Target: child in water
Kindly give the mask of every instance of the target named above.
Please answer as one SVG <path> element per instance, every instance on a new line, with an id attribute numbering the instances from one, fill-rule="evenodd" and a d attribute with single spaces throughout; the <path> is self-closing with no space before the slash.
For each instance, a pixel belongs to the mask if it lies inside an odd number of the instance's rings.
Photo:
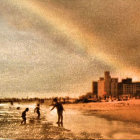
<path id="1" fill-rule="evenodd" d="M 24 124 L 22 123 L 26 124 L 26 112 L 30 111 L 29 110 L 29 108 L 26 108 L 25 111 L 22 112 L 22 116 L 21 116 L 23 120 L 22 119 L 21 124 Z"/>
<path id="2" fill-rule="evenodd" d="M 34 113 L 35 111 L 38 115 L 38 117 L 36 118 L 40 119 L 40 104 L 37 104 L 37 106 L 34 110 Z"/>
<path id="3" fill-rule="evenodd" d="M 58 117 L 58 123 L 57 121 L 58 125 L 60 122 L 62 125 L 63 121 L 63 113 L 64 109 L 62 104 L 59 102 L 58 101 L 56 97 L 53 101 L 55 102 L 55 103 L 52 109 L 50 110 L 53 110 L 56 106 Z"/>

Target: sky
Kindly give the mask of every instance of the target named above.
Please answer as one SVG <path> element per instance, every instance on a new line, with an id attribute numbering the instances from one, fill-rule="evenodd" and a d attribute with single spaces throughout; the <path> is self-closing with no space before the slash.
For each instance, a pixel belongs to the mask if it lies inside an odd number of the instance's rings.
<path id="1" fill-rule="evenodd" d="M 112 77 L 118 77 L 119 79 L 128 77 L 132 77 L 134 81 L 140 81 L 140 11 L 140 0 L 0 0 L 0 80 L 0 97 L 40 97 L 67 96 L 76 97 L 87 92 L 92 91 L 92 82 L 97 80 L 104 75 L 104 71 L 110 71 Z"/>

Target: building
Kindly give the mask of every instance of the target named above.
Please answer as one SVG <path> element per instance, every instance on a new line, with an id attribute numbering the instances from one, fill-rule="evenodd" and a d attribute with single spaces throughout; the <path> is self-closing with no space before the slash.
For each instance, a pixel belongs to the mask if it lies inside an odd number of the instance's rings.
<path id="1" fill-rule="evenodd" d="M 133 84 L 131 83 L 129 84 L 123 84 L 122 86 L 123 90 L 121 91 L 123 91 L 123 95 L 133 96 Z"/>
<path id="2" fill-rule="evenodd" d="M 132 97 L 136 96 L 140 97 L 140 82 L 132 82 L 132 78 L 130 78 L 122 79 L 122 81 L 118 83 L 118 78 L 111 78 L 110 73 L 111 72 L 107 71 L 105 72 L 104 73 L 104 77 L 102 77 L 98 80 L 98 84 L 97 82 L 93 82 L 93 93 L 97 93 L 98 97 L 110 97 L 108 96 L 114 97 L 123 96 Z"/>
<path id="3" fill-rule="evenodd" d="M 134 82 L 133 85 L 133 96 L 139 96 L 140 98 L 140 82 Z"/>
<path id="4" fill-rule="evenodd" d="M 92 93 L 95 95 L 97 95 L 98 91 L 98 82 L 94 81 L 92 83 Z"/>
<path id="5" fill-rule="evenodd" d="M 102 97 L 106 94 L 104 90 L 105 86 L 105 82 L 103 77 L 101 77 L 98 81 L 98 97 Z"/>
<path id="6" fill-rule="evenodd" d="M 119 82 L 118 85 L 118 96 L 122 95 L 123 93 L 123 86 L 122 82 Z"/>
<path id="7" fill-rule="evenodd" d="M 121 95 L 126 95 L 132 97 L 136 96 L 140 96 L 140 82 L 132 82 L 132 78 L 125 78 L 127 79 L 122 79 L 122 83 L 121 81 L 118 85 L 118 94 Z"/>
<path id="8" fill-rule="evenodd" d="M 116 97 L 118 96 L 118 78 L 112 78 L 111 81 L 111 96 Z"/>
<path id="9" fill-rule="evenodd" d="M 133 94 L 133 88 L 132 79 L 130 78 L 125 78 L 127 79 L 122 79 L 122 82 L 119 83 L 118 88 L 118 95 L 123 95 L 121 96 L 125 95 L 130 96 Z"/>
<path id="10" fill-rule="evenodd" d="M 104 74 L 104 79 L 102 76 L 98 81 L 98 95 L 99 97 L 110 96 L 111 94 L 111 78 L 109 70 L 108 72 L 107 70 Z"/>
<path id="11" fill-rule="evenodd" d="M 111 95 L 111 78 L 110 73 L 111 72 L 107 71 L 105 72 L 104 73 L 104 85 L 105 83 L 104 87 L 104 91 L 108 97 L 109 96 Z"/>

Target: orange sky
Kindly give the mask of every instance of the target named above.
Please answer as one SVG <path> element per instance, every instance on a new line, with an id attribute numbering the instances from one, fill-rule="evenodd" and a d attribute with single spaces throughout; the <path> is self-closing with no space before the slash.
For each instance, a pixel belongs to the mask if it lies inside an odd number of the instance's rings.
<path id="1" fill-rule="evenodd" d="M 112 0 L 73 0 L 69 1 L 61 0 L 26 0 L 22 1 L 16 0 L 0 0 L 0 24 L 1 28 L 0 33 L 0 55 L 1 59 L 0 74 L 1 78 L 0 87 L 2 95 L 13 93 L 13 95 L 19 95 L 19 93 L 24 93 L 27 97 L 31 92 L 36 96 L 44 92 L 48 96 L 54 96 L 59 94 L 66 95 L 72 95 L 74 94 L 79 95 L 91 90 L 91 80 L 97 80 L 101 75 L 102 77 L 105 70 L 109 70 L 112 76 L 122 78 L 131 77 L 136 81 L 140 80 L 140 64 L 139 60 L 140 56 L 140 46 L 139 48 L 140 40 L 140 27 L 139 10 L 140 4 L 139 0 L 134 1 L 130 0 L 125 1 L 121 0 L 116 1 Z"/>

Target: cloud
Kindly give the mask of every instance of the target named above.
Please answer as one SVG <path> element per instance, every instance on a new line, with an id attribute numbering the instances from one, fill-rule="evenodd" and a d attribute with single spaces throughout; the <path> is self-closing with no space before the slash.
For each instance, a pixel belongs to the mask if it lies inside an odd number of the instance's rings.
<path id="1" fill-rule="evenodd" d="M 134 1 L 129 0 L 125 1 L 120 0 L 116 1 L 112 0 L 88 0 L 90 1 L 80 0 L 75 1 L 55 0 L 51 1 L 47 0 L 28 0 L 22 1 L 15 0 L 11 1 L 0 0 L 0 26 L 2 27 L 0 31 L 0 55 L 1 59 L 0 64 L 0 69 L 1 81 L 0 86 L 1 92 L 22 92 L 26 93 L 33 92 L 59 93 L 63 92 L 74 93 L 82 93 L 91 90 L 91 81 L 96 80 L 101 76 L 105 70 L 110 70 L 114 76 L 135 76 L 138 80 L 140 77 L 140 73 L 139 69 L 140 65 L 139 61 L 140 57 L 139 55 L 140 49 L 139 45 L 140 43 L 139 35 L 140 29 L 139 10 L 140 2 L 136 0 Z"/>

